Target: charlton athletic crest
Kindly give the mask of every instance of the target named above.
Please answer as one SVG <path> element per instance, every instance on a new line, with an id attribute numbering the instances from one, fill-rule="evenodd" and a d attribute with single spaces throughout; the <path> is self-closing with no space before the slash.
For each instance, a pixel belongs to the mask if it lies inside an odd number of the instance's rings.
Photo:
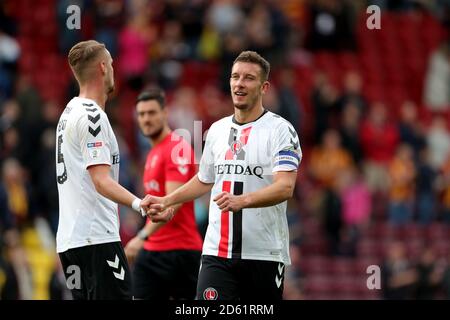
<path id="1" fill-rule="evenodd" d="M 218 293 L 215 288 L 210 287 L 206 289 L 205 289 L 203 293 L 203 296 L 204 300 L 217 300 L 218 298 Z"/>
<path id="2" fill-rule="evenodd" d="M 238 130 L 235 128 L 231 128 L 229 137 L 228 142 L 230 149 L 228 149 L 225 155 L 225 160 L 245 160 L 246 153 L 243 148 L 247 144 L 250 133 L 252 127 L 247 127 L 249 128 L 244 129 L 240 132 L 240 136 L 238 139 Z"/>
<path id="3" fill-rule="evenodd" d="M 234 155 L 236 155 L 240 153 L 242 149 L 242 143 L 239 141 L 234 141 L 231 145 L 231 151 L 232 151 Z"/>

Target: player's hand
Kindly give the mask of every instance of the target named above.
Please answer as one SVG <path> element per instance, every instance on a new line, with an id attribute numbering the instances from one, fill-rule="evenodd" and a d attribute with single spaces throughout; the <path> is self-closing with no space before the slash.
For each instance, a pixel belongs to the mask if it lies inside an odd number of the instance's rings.
<path id="1" fill-rule="evenodd" d="M 236 196 L 231 194 L 227 192 L 223 192 L 219 194 L 212 200 L 215 201 L 221 211 L 229 211 L 236 212 L 242 209 L 244 206 L 243 200 L 241 196 Z"/>
<path id="2" fill-rule="evenodd" d="M 159 214 L 163 212 L 167 208 L 165 204 L 165 197 L 160 197 L 148 195 L 149 197 L 150 204 L 147 208 L 146 212 L 148 217 L 151 218 L 151 216 Z"/>
<path id="3" fill-rule="evenodd" d="M 152 197 L 152 196 L 147 194 L 141 201 L 140 204 L 141 208 L 142 208 L 146 211 L 148 210 L 150 205 L 152 202 L 151 203 Z"/>
<path id="4" fill-rule="evenodd" d="M 166 223 L 170 221 L 174 216 L 174 210 L 173 208 L 169 208 L 161 212 L 149 215 L 148 216 L 153 223 L 156 223 L 161 222 Z"/>
<path id="5" fill-rule="evenodd" d="M 133 263 L 140 249 L 143 247 L 144 241 L 138 237 L 134 237 L 126 245 L 124 250 L 127 258 L 130 264 Z"/>
<path id="6" fill-rule="evenodd" d="M 139 204 L 139 208 L 133 208 L 136 210 L 140 212 L 142 216 L 142 217 L 146 217 L 147 213 L 147 212 L 149 209 L 149 205 L 151 204 L 150 195 L 146 195 L 140 202 Z M 133 204 L 132 205 L 133 207 Z"/>

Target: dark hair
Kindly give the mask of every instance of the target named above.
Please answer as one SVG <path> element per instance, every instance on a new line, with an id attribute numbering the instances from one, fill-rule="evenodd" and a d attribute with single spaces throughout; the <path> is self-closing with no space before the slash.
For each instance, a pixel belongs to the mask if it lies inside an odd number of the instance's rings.
<path id="1" fill-rule="evenodd" d="M 136 100 L 136 104 L 143 101 L 155 100 L 158 102 L 162 110 L 165 106 L 165 94 L 163 90 L 159 88 L 150 88 L 140 93 Z"/>
<path id="2" fill-rule="evenodd" d="M 234 60 L 233 65 L 238 62 L 247 62 L 257 64 L 261 67 L 261 77 L 263 81 L 267 81 L 269 76 L 270 70 L 270 63 L 257 53 L 258 52 L 252 51 L 244 51 L 240 53 L 238 57 Z"/>

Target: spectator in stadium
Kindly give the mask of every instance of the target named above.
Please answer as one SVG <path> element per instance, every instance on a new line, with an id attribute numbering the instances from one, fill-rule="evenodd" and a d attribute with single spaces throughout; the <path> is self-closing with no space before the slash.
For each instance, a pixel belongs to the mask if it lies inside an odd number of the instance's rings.
<path id="1" fill-rule="evenodd" d="M 444 290 L 444 298 L 448 300 L 449 298 L 450 300 L 450 254 L 444 258 L 445 263 L 446 263 L 444 272 L 442 278 L 442 286 Z"/>
<path id="2" fill-rule="evenodd" d="M 33 195 L 33 191 L 24 169 L 17 159 L 13 158 L 8 158 L 3 162 L 2 169 L 2 179 L 0 183 L 0 188 L 5 190 L 7 197 L 7 202 L 8 209 L 11 214 L 13 221 L 13 225 L 21 228 L 32 223 L 33 220 L 36 214 L 37 207 Z"/>
<path id="3" fill-rule="evenodd" d="M 314 180 L 318 185 L 319 189 L 318 193 L 320 197 L 323 197 L 323 207 L 324 227 L 329 243 L 329 250 L 331 254 L 336 255 L 340 253 L 342 225 L 342 205 L 340 195 L 340 190 L 338 182 L 338 178 L 341 172 L 349 169 L 354 165 L 350 155 L 341 145 L 339 133 L 335 129 L 330 129 L 324 132 L 322 144 L 314 147 L 310 155 L 309 168 L 310 174 Z"/>
<path id="4" fill-rule="evenodd" d="M 168 119 L 170 127 L 177 128 L 181 134 L 183 129 L 185 135 L 184 138 L 188 139 L 192 139 L 194 136 L 194 129 L 195 121 L 199 121 L 201 119 L 197 113 L 198 103 L 197 96 L 193 88 L 186 86 L 182 86 L 177 89 L 174 93 L 174 97 L 172 101 L 168 106 L 171 111 L 169 114 L 169 119 Z M 192 143 L 192 140 L 189 142 Z"/>
<path id="5" fill-rule="evenodd" d="M 342 212 L 342 203 L 340 195 L 339 184 L 334 180 L 332 185 L 324 189 L 322 193 L 323 195 L 323 225 L 326 235 L 328 242 L 328 253 L 334 256 L 341 255 L 341 245 L 343 225 Z"/>
<path id="6" fill-rule="evenodd" d="M 94 0 L 92 4 L 93 6 L 93 23 L 95 24 L 94 33 L 95 31 L 94 38 L 98 41 L 105 44 L 106 47 L 109 48 L 110 53 L 113 58 L 117 56 L 117 36 L 116 32 L 121 28 L 124 20 L 125 12 L 125 2 L 121 0 Z M 141 15 L 145 13 L 145 2 L 140 1 L 142 5 Z M 131 3 L 136 3 L 136 1 L 131 1 Z M 137 21 L 138 17 L 135 17 Z"/>
<path id="7" fill-rule="evenodd" d="M 28 258 L 23 246 L 22 247 L 21 235 L 17 230 L 11 229 L 4 233 L 1 241 L 3 241 L 3 245 L 4 270 L 6 277 L 3 290 L 1 298 L 15 300 L 19 299 L 28 300 L 32 298 L 32 271 L 28 262 Z"/>
<path id="8" fill-rule="evenodd" d="M 131 299 L 131 277 L 126 257 L 120 241 L 118 214 L 118 204 L 130 207 L 142 214 L 145 206 L 149 204 L 148 197 L 141 200 L 120 185 L 118 179 L 120 157 L 117 140 L 104 110 L 108 95 L 114 91 L 114 73 L 112 65 L 113 60 L 105 46 L 94 40 L 79 42 L 69 51 L 68 61 L 80 88 L 80 94 L 69 102 L 61 115 L 57 128 L 56 137 L 57 144 L 56 165 L 59 200 L 59 221 L 56 239 L 58 253 L 67 278 L 74 272 L 68 266 L 77 265 L 80 271 L 81 286 L 71 289 L 74 299 Z"/>
<path id="9" fill-rule="evenodd" d="M 206 15 L 208 19 L 212 25 L 217 31 L 221 36 L 231 33 L 236 32 L 243 29 L 244 23 L 244 14 L 242 10 L 237 2 L 232 0 L 214 0 L 207 10 Z"/>
<path id="10" fill-rule="evenodd" d="M 20 147 L 18 151 L 18 159 L 24 166 L 32 171 L 32 175 L 35 176 L 35 173 L 38 169 L 34 160 L 35 155 L 38 153 L 38 147 L 40 144 L 40 134 L 39 130 L 41 126 L 42 118 L 42 112 L 43 100 L 38 90 L 34 86 L 29 75 L 19 75 L 16 84 L 16 99 L 20 109 L 20 116 L 15 126 L 17 128 L 18 136 L 20 143 Z"/>
<path id="11" fill-rule="evenodd" d="M 420 300 L 432 300 L 436 298 L 436 294 L 442 282 L 445 269 L 441 265 L 437 259 L 436 255 L 432 247 L 426 246 L 421 253 L 419 261 L 416 267 L 418 279 L 417 280 L 417 284 L 415 296 L 414 298 Z"/>
<path id="12" fill-rule="evenodd" d="M 311 153 L 309 165 L 311 176 L 322 186 L 326 188 L 331 188 L 336 182 L 336 178 L 341 171 L 351 168 L 353 165 L 352 159 L 350 155 L 341 145 L 341 138 L 338 132 L 333 129 L 329 129 L 324 134 L 322 144 L 314 148 Z"/>
<path id="13" fill-rule="evenodd" d="M 43 105 L 43 101 L 41 96 L 39 92 L 33 84 L 30 76 L 22 74 L 18 76 L 16 84 L 16 100 L 19 105 L 20 109 L 20 120 L 24 123 L 28 125 L 33 125 L 41 119 L 41 106 Z"/>
<path id="14" fill-rule="evenodd" d="M 286 215 L 286 200 L 292 197 L 297 175 L 297 169 L 301 159 L 300 140 L 291 124 L 277 115 L 265 110 L 262 103 L 262 98 L 269 88 L 268 80 L 270 64 L 256 52 L 244 51 L 236 59 L 231 71 L 230 83 L 231 95 L 234 107 L 234 115 L 224 118 L 213 124 L 209 130 L 198 174 L 187 183 L 172 193 L 164 197 L 151 197 L 152 204 L 148 214 L 156 221 L 164 219 L 167 215 L 155 216 L 159 212 L 171 206 L 191 200 L 211 191 L 210 211 L 209 223 L 203 247 L 201 266 L 198 281 L 196 298 L 203 300 L 225 300 L 250 299 L 281 300 L 283 293 L 283 283 L 285 267 L 290 264 L 289 249 L 289 233 Z"/>
<path id="15" fill-rule="evenodd" d="M 402 105 L 400 111 L 400 115 L 399 119 L 398 128 L 400 140 L 403 143 L 409 144 L 414 150 L 414 159 L 418 161 L 419 152 L 426 146 L 426 142 L 423 125 L 418 118 L 418 113 L 417 107 L 414 102 L 410 101 L 405 101 Z"/>
<path id="16" fill-rule="evenodd" d="M 55 164 L 55 150 L 56 146 L 54 137 L 55 137 L 55 128 L 47 128 L 41 136 L 40 152 L 36 155 L 36 160 L 39 164 L 41 171 L 38 172 L 36 185 L 37 187 L 35 191 L 36 195 L 36 200 L 40 213 L 47 219 L 54 234 L 56 234 L 58 223 L 58 194 L 57 187 L 55 183 L 56 179 Z"/>
<path id="17" fill-rule="evenodd" d="M 34 175 L 34 185 L 38 186 L 35 190 L 36 202 L 40 214 L 46 218 L 49 223 L 54 234 L 56 234 L 58 219 L 58 194 L 57 187 L 55 183 L 56 179 L 55 164 L 55 131 L 58 121 L 60 110 L 56 103 L 49 101 L 43 105 L 42 116 L 42 120 L 37 130 L 39 133 L 39 144 L 35 158 Z"/>
<path id="18" fill-rule="evenodd" d="M 261 2 L 257 2 L 251 8 L 246 20 L 246 26 L 245 28 L 248 40 L 249 47 L 258 52 L 261 52 L 261 54 L 266 55 L 270 52 L 277 37 L 273 33 L 273 23 L 271 13 L 268 7 L 265 3 Z"/>
<path id="19" fill-rule="evenodd" d="M 223 117 L 224 117 L 230 114 L 227 110 L 228 105 L 226 101 L 222 92 L 218 86 L 210 85 L 206 85 L 202 90 L 200 94 L 198 102 L 199 110 L 199 117 L 202 121 L 202 133 L 208 129 L 213 123 Z M 200 158 L 201 154 L 197 154 L 198 158 Z"/>
<path id="20" fill-rule="evenodd" d="M 17 125 L 20 115 L 20 107 L 15 99 L 10 99 L 3 102 L 0 106 L 0 164 L 6 157 L 18 157 L 15 153 L 17 150 L 18 137 L 17 130 L 13 127 Z M 15 132 L 16 136 L 16 141 L 10 137 L 8 139 L 8 134 L 11 136 L 11 132 Z"/>
<path id="21" fill-rule="evenodd" d="M 416 170 L 414 161 L 412 148 L 406 144 L 402 144 L 398 148 L 394 157 L 390 163 L 388 168 L 389 176 L 389 219 L 392 224 L 399 225 L 412 221 L 414 204 Z"/>
<path id="22" fill-rule="evenodd" d="M 133 279 L 133 294 L 136 299 L 156 300 L 181 299 L 191 300 L 195 298 L 198 272 L 200 265 L 202 242 L 195 220 L 194 203 L 192 201 L 174 206 L 174 219 L 167 223 L 152 223 L 148 218 L 146 226 L 125 246 L 125 252 L 130 263 L 134 262 Z M 142 134 L 150 140 L 152 147 L 147 157 L 143 179 L 145 193 L 157 196 L 164 196 L 171 193 L 189 181 L 196 173 L 194 150 L 188 142 L 171 130 L 168 124 L 168 114 L 165 103 L 165 95 L 163 91 L 157 88 L 152 88 L 141 93 L 137 98 L 136 110 L 138 123 Z"/>
<path id="23" fill-rule="evenodd" d="M 432 223 L 436 219 L 437 203 L 438 198 L 435 196 L 438 194 L 437 185 L 438 171 L 431 166 L 430 162 L 429 149 L 426 147 L 419 151 L 418 161 L 416 167 L 417 167 L 416 190 L 416 202 L 417 216 L 419 223 L 424 224 Z"/>
<path id="24" fill-rule="evenodd" d="M 3 248 L 4 247 L 2 243 L 0 243 L 0 300 L 17 300 L 19 297 L 19 292 L 18 285 L 15 272 L 13 268 L 9 262 L 4 259 L 5 254 Z"/>
<path id="25" fill-rule="evenodd" d="M 331 84 L 326 74 L 321 72 L 316 72 L 314 79 L 314 86 L 311 95 L 311 100 L 314 111 L 314 128 L 315 132 L 314 136 L 316 144 L 321 142 L 324 132 L 332 126 L 332 117 L 336 110 L 338 96 L 336 88 Z"/>
<path id="26" fill-rule="evenodd" d="M 424 104 L 432 111 L 444 111 L 450 109 L 450 85 L 449 87 L 450 79 L 450 40 L 447 40 L 436 50 L 432 54 L 429 59 L 428 65 L 428 69 L 426 73 L 424 85 L 425 85 L 424 92 Z"/>
<path id="27" fill-rule="evenodd" d="M 4 183 L 0 183 L 0 230 L 2 235 L 6 230 L 12 229 L 15 225 L 15 221 L 14 217 L 11 213 L 9 208 L 8 199 L 8 194 L 3 184 Z"/>
<path id="28" fill-rule="evenodd" d="M 199 1 L 182 1 L 177 4 L 174 2 L 179 8 L 177 13 L 172 20 L 180 21 L 181 25 L 181 29 L 183 30 L 183 37 L 188 47 L 189 59 L 194 60 L 198 58 L 198 46 L 199 42 L 204 26 L 205 16 L 207 8 L 208 3 L 203 0 Z"/>
<path id="29" fill-rule="evenodd" d="M 125 79 L 129 87 L 135 90 L 140 90 L 145 82 L 145 77 L 147 73 L 149 64 L 149 52 L 151 43 L 153 42 L 156 36 L 156 32 L 155 28 L 151 23 L 149 8 L 142 8 L 139 12 L 129 17 L 127 23 L 118 36 L 118 46 L 119 72 Z"/>
<path id="30" fill-rule="evenodd" d="M 278 90 L 279 96 L 279 115 L 286 119 L 290 121 L 298 133 L 299 131 L 300 135 L 302 131 L 301 125 L 303 117 L 302 112 L 302 106 L 295 87 L 296 80 L 296 74 L 295 70 L 293 66 L 286 66 L 281 68 L 279 76 L 279 86 Z"/>
<path id="31" fill-rule="evenodd" d="M 387 254 L 382 266 L 381 270 L 383 270 L 382 275 L 382 283 L 381 285 L 383 298 L 387 300 L 405 300 L 412 299 L 414 295 L 414 287 L 417 281 L 417 273 L 413 265 L 406 255 L 406 248 L 402 242 L 392 242 L 387 249 Z"/>
<path id="32" fill-rule="evenodd" d="M 15 126 L 11 126 L 6 128 L 2 135 L 2 141 L 0 155 L 0 161 L 3 162 L 7 158 L 11 157 L 12 158 L 19 158 L 22 153 L 20 149 L 20 145 L 19 130 Z"/>
<path id="33" fill-rule="evenodd" d="M 151 66 L 157 70 L 155 70 L 158 81 L 164 89 L 172 89 L 177 86 L 183 70 L 182 61 L 184 61 L 188 58 L 190 54 L 188 45 L 183 37 L 182 26 L 179 21 L 169 20 L 164 24 L 160 38 L 157 44 L 158 60 Z"/>
<path id="34" fill-rule="evenodd" d="M 433 167 L 438 170 L 442 167 L 447 160 L 449 156 L 450 152 L 450 133 L 448 129 L 446 119 L 442 116 L 435 116 L 432 121 L 431 125 L 428 129 L 426 136 L 427 144 L 429 148 L 430 154 L 430 160 Z"/>
<path id="35" fill-rule="evenodd" d="M 339 128 L 339 132 L 341 136 L 342 140 L 342 146 L 351 154 L 353 161 L 356 165 L 359 165 L 363 159 L 359 134 L 360 130 L 362 113 L 358 107 L 352 103 L 347 103 L 342 110 Z"/>
<path id="36" fill-rule="evenodd" d="M 206 21 L 199 38 L 197 50 L 199 59 L 205 61 L 216 61 L 221 54 L 221 50 L 222 40 L 217 32 L 211 25 L 208 21 Z"/>
<path id="37" fill-rule="evenodd" d="M 350 103 L 356 106 L 359 110 L 360 114 L 364 114 L 367 109 L 367 102 L 362 93 L 362 81 L 361 76 L 358 72 L 354 71 L 349 71 L 344 75 L 343 91 L 337 103 L 337 110 L 340 114 L 344 107 Z"/>
<path id="38" fill-rule="evenodd" d="M 367 119 L 362 123 L 360 132 L 362 149 L 365 160 L 364 169 L 368 185 L 371 191 L 384 193 L 387 188 L 386 182 L 388 178 L 387 166 L 394 155 L 396 150 L 399 138 L 399 134 L 396 125 L 389 120 L 386 107 L 383 103 L 374 103 L 371 107 Z"/>
<path id="39" fill-rule="evenodd" d="M 342 210 L 342 233 L 343 233 L 341 249 L 341 253 L 351 256 L 356 256 L 356 247 L 359 237 L 368 226 L 372 209 L 372 199 L 368 188 L 361 174 L 357 168 L 350 168 L 341 172 L 338 177 Z"/>
<path id="40" fill-rule="evenodd" d="M 442 196 L 442 220 L 448 224 L 450 224 L 450 155 L 447 160 L 440 170 L 440 176 L 439 178 L 440 184 L 439 188 L 441 192 Z"/>
<path id="41" fill-rule="evenodd" d="M 353 30 L 353 22 L 352 13 L 346 1 L 320 0 L 309 3 L 310 17 L 310 26 L 307 27 L 310 31 L 309 40 L 309 47 L 313 50 L 333 50 L 354 49 L 355 44 Z"/>
<path id="42" fill-rule="evenodd" d="M 15 79 L 14 75 L 17 67 L 17 63 L 21 53 L 21 49 L 17 40 L 4 32 L 0 25 L 0 104 L 4 99 L 12 97 L 13 92 L 13 84 Z"/>

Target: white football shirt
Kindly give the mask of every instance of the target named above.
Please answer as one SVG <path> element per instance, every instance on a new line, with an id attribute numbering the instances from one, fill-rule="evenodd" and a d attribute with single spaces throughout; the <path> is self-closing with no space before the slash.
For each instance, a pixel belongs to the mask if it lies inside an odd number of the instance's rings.
<path id="1" fill-rule="evenodd" d="M 106 114 L 93 100 L 75 97 L 67 105 L 61 116 L 57 127 L 56 138 L 56 161 L 57 181 L 59 197 L 59 222 L 57 234 L 57 252 L 63 252 L 69 249 L 90 245 L 120 241 L 119 228 L 118 205 L 112 201 L 99 194 L 96 190 L 87 169 L 91 165 L 105 164 L 110 166 L 110 173 L 112 178 L 118 182 L 119 166 L 119 150 L 117 141 Z"/>
<path id="2" fill-rule="evenodd" d="M 231 115 L 214 123 L 209 130 L 200 164 L 198 175 L 199 180 L 205 183 L 214 183 L 211 193 L 209 212 L 209 222 L 203 248 L 203 254 L 229 258 L 275 261 L 290 265 L 289 246 L 289 234 L 286 214 L 287 200 L 274 206 L 259 208 L 246 208 L 237 212 L 221 212 L 217 205 L 212 199 L 218 194 L 224 191 L 237 195 L 256 191 L 273 183 L 273 173 L 280 171 L 295 171 L 299 166 L 302 156 L 298 135 L 290 123 L 281 117 L 271 112 L 267 111 L 255 121 L 245 124 L 238 124 Z"/>

